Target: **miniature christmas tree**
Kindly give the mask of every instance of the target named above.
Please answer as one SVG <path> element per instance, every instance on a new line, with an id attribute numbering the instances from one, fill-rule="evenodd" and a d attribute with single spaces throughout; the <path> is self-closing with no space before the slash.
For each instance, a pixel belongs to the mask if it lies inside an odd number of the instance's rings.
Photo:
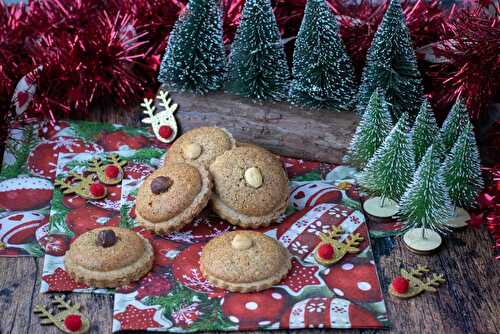
<path id="1" fill-rule="evenodd" d="M 453 106 L 450 111 L 442 126 L 441 131 L 441 136 L 443 141 L 444 149 L 448 152 L 450 151 L 457 140 L 460 134 L 464 130 L 464 125 L 469 119 L 467 108 L 461 99 L 458 99 Z"/>
<path id="2" fill-rule="evenodd" d="M 452 210 L 451 203 L 440 166 L 440 160 L 439 153 L 432 144 L 425 154 L 416 172 L 412 182 L 404 194 L 400 202 L 400 208 L 398 215 L 403 221 L 406 229 L 410 229 L 403 238 L 404 242 L 413 250 L 420 251 L 430 251 L 439 247 L 442 238 L 434 231 L 446 232 L 448 229 L 446 224 L 452 215 Z"/>
<path id="3" fill-rule="evenodd" d="M 404 113 L 396 125 L 391 131 L 384 141 L 382 145 L 375 153 L 368 163 L 361 175 L 360 181 L 361 185 L 373 192 L 380 195 L 384 199 L 390 199 L 396 201 L 400 199 L 406 188 L 411 181 L 415 170 L 415 165 L 414 152 L 411 138 L 408 113 Z"/>
<path id="4" fill-rule="evenodd" d="M 471 124 L 467 120 L 465 128 L 461 129 L 462 132 L 443 164 L 444 181 L 448 189 L 449 195 L 454 205 L 458 207 L 465 208 L 472 207 L 479 193 L 483 186 L 483 181 L 481 177 L 480 164 L 480 159 L 476 141 Z"/>
<path id="5" fill-rule="evenodd" d="M 339 35 L 336 20 L 325 0 L 308 0 L 306 5 L 305 14 L 296 40 L 293 58 L 293 79 L 290 90 L 290 98 L 292 103 L 304 106 L 318 108 L 330 108 L 336 110 L 351 110 L 356 92 L 352 63 L 346 51 L 343 43 Z"/>
<path id="6" fill-rule="evenodd" d="M 218 4 L 215 0 L 190 0 L 186 12 L 178 19 L 170 35 L 167 48 L 160 68 L 158 80 L 172 89 L 177 90 L 194 92 L 200 94 L 204 94 L 210 91 L 218 90 L 223 84 L 226 56 L 222 36 L 222 24 L 221 11 Z"/>
<path id="7" fill-rule="evenodd" d="M 350 163 L 356 167 L 363 168 L 383 142 L 390 131 L 392 127 L 392 123 L 389 108 L 380 89 L 376 89 L 373 93 L 366 109 L 360 121 L 350 145 L 345 161 Z"/>
<path id="8" fill-rule="evenodd" d="M 282 100 L 286 98 L 288 90 L 289 71 L 280 35 L 272 9 L 270 0 L 247 0 L 244 6 L 240 23 L 231 50 L 228 67 L 227 80 L 225 87 L 226 91 L 242 96 L 262 100 Z"/>
<path id="9" fill-rule="evenodd" d="M 437 152 L 439 156 L 443 157 L 444 151 L 440 135 L 440 131 L 430 105 L 427 99 L 424 99 L 419 112 L 415 120 L 415 123 L 412 130 L 412 137 L 415 153 L 415 161 L 418 166 L 421 159 L 426 152 L 428 147 L 432 144 L 434 144 L 434 148 Z"/>
<path id="10" fill-rule="evenodd" d="M 391 107 L 392 116 L 399 118 L 402 113 L 408 112 L 412 119 L 417 115 L 423 90 L 422 82 L 411 40 L 401 6 L 400 0 L 392 0 L 375 35 L 367 56 L 366 66 L 363 71 L 362 80 L 358 95 L 358 112 L 362 113 L 373 91 L 378 87 L 383 88 L 387 100 Z"/>

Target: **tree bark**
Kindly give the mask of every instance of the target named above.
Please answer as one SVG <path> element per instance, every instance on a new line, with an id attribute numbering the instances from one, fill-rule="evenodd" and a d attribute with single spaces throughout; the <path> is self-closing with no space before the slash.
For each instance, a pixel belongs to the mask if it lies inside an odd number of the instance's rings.
<path id="1" fill-rule="evenodd" d="M 224 127 L 232 133 L 237 141 L 254 143 L 262 146 L 278 154 L 297 158 L 335 163 L 340 163 L 347 149 L 358 122 L 358 116 L 353 112 L 339 112 L 328 110 L 314 110 L 294 107 L 286 103 L 277 103 L 269 102 L 261 103 L 223 93 L 214 93 L 203 96 L 199 96 L 187 93 L 171 92 L 172 100 L 180 106 L 175 115 L 182 133 L 190 129 L 203 126 L 215 126 Z"/>

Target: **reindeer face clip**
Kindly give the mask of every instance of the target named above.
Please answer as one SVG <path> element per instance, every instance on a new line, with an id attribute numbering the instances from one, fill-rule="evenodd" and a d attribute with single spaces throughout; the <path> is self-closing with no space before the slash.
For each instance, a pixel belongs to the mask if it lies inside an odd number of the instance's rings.
<path id="1" fill-rule="evenodd" d="M 152 125 L 153 131 L 158 140 L 164 143 L 171 143 L 175 138 L 178 131 L 176 120 L 173 114 L 177 110 L 178 106 L 176 103 L 172 104 L 172 99 L 168 97 L 169 93 L 166 91 L 160 91 L 156 98 L 156 99 L 160 100 L 159 104 L 164 110 L 155 114 L 154 113 L 156 108 L 153 104 L 153 100 L 145 98 L 141 106 L 144 108 L 143 113 L 149 116 L 142 120 L 143 123 Z"/>
<path id="2" fill-rule="evenodd" d="M 70 301 L 65 300 L 64 296 L 55 296 L 52 304 L 54 304 L 59 312 L 55 314 L 52 310 L 48 310 L 46 306 L 40 305 L 35 306 L 34 313 L 39 315 L 41 325 L 54 325 L 62 331 L 66 333 L 77 334 L 89 332 L 90 326 L 89 319 L 84 316 L 80 312 L 80 304 L 74 304 L 72 305 Z"/>
<path id="3" fill-rule="evenodd" d="M 408 271 L 401 269 L 401 276 L 397 276 L 392 282 L 389 288 L 389 293 L 396 297 L 404 299 L 412 298 L 425 291 L 432 292 L 437 292 L 436 287 L 445 282 L 443 275 L 434 273 L 432 277 L 428 277 L 423 281 L 423 274 L 431 271 L 425 266 L 418 265 L 416 269 L 412 269 Z"/>
<path id="4" fill-rule="evenodd" d="M 347 253 L 355 253 L 359 252 L 359 248 L 356 247 L 365 239 L 358 234 L 359 233 L 349 235 L 343 243 L 337 239 L 345 232 L 339 226 L 332 226 L 331 231 L 327 233 L 320 233 L 320 242 L 314 250 L 314 256 L 317 262 L 323 265 L 328 266 L 340 261 Z"/>

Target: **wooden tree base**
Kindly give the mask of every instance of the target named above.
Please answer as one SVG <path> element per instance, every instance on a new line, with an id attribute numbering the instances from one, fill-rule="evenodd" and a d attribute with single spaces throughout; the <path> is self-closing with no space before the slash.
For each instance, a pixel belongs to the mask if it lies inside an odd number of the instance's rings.
<path id="1" fill-rule="evenodd" d="M 277 103 L 269 102 L 261 103 L 223 93 L 214 93 L 202 96 L 187 93 L 171 92 L 172 101 L 178 104 L 179 108 L 175 115 L 182 132 L 201 126 L 217 126 L 227 128 L 238 141 L 258 144 L 278 154 L 293 157 L 340 164 L 346 152 L 358 122 L 358 117 L 355 112 L 339 112 L 328 110 L 315 110 L 292 107 L 289 103 Z"/>
<path id="2" fill-rule="evenodd" d="M 467 221 L 471 218 L 469 214 L 465 209 L 457 207 L 454 212 L 454 214 L 452 218 L 446 223 L 446 225 L 452 228 L 458 229 L 463 228 L 468 226 L 468 225 Z"/>
<path id="3" fill-rule="evenodd" d="M 442 239 L 438 232 L 428 229 L 425 230 L 425 238 L 422 238 L 422 228 L 415 228 L 407 231 L 403 236 L 403 240 L 408 249 L 413 252 L 420 255 L 426 255 L 430 254 L 438 249 L 442 243 Z"/>
<path id="4" fill-rule="evenodd" d="M 379 222 L 383 222 L 390 221 L 393 216 L 397 213 L 399 208 L 398 204 L 394 201 L 390 199 L 385 198 L 382 206 L 382 197 L 377 196 L 367 199 L 363 204 L 363 208 L 371 220 Z"/>

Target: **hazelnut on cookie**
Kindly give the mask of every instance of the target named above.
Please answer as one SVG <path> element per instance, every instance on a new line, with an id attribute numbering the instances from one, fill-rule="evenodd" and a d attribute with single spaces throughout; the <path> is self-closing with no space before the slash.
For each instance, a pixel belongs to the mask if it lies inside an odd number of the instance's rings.
<path id="1" fill-rule="evenodd" d="M 257 228 L 268 225 L 275 220 L 286 210 L 288 199 L 288 179 L 281 163 L 277 157 L 263 148 L 252 146 L 244 146 L 235 148 L 220 155 L 210 167 L 210 171 L 214 181 L 214 193 L 211 200 L 213 209 L 219 216 L 231 223 L 246 228 Z"/>
<path id="2" fill-rule="evenodd" d="M 200 270 L 209 281 L 216 286 L 234 292 L 251 292 L 264 290 L 280 282 L 287 274 L 291 267 L 291 259 L 288 250 L 276 240 L 256 231 L 233 231 L 219 236 L 211 240 L 203 247 L 200 259 Z"/>
<path id="3" fill-rule="evenodd" d="M 65 269 L 75 281 L 99 288 L 109 288 L 118 287 L 138 280 L 152 269 L 154 257 L 153 249 L 149 241 L 134 231 L 118 227 L 102 227 L 87 232 L 79 236 L 71 245 L 64 259 Z"/>
<path id="4" fill-rule="evenodd" d="M 191 222 L 194 217 L 202 211 L 207 204 L 210 198 L 212 190 L 212 183 L 211 178 L 207 170 L 203 167 L 191 163 L 182 162 L 178 163 L 172 163 L 157 170 L 145 179 L 138 191 L 136 202 L 136 219 L 138 223 L 147 229 L 159 234 L 172 232 L 180 229 L 185 225 Z"/>
<path id="5" fill-rule="evenodd" d="M 214 161 L 216 157 L 228 150 L 232 149 L 235 145 L 235 141 L 231 134 L 226 130 L 222 128 L 212 127 L 199 127 L 191 130 L 185 133 L 174 142 L 168 151 L 165 160 L 165 165 L 175 162 L 194 162 L 202 165 L 208 168 L 210 164 Z"/>

